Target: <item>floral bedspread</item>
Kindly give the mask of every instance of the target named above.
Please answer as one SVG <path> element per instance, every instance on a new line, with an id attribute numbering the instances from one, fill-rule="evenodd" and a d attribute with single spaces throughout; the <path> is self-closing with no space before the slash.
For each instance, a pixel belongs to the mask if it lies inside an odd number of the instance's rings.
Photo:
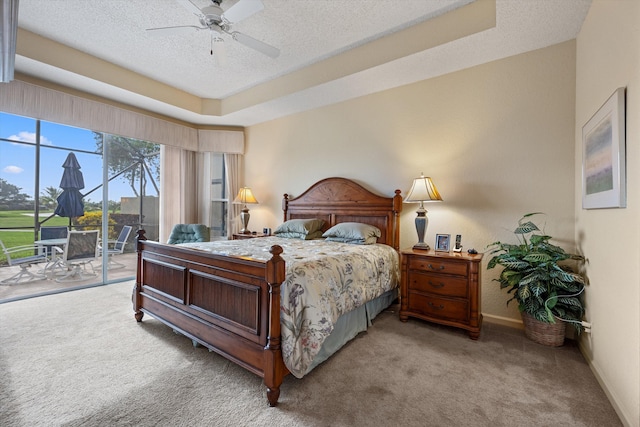
<path id="1" fill-rule="evenodd" d="M 358 245 L 312 240 L 307 241 L 274 237 L 199 243 L 190 243 L 181 245 L 221 254 L 248 257 L 261 260 L 270 260 L 269 248 L 276 243 L 284 249 L 282 256 L 286 263 L 286 280 L 281 287 L 281 343 L 285 365 L 294 376 L 301 378 L 308 372 L 314 358 L 319 351 L 324 341 L 332 331 L 339 316 L 354 309 L 396 287 L 399 281 L 399 255 L 393 248 L 382 244 Z"/>

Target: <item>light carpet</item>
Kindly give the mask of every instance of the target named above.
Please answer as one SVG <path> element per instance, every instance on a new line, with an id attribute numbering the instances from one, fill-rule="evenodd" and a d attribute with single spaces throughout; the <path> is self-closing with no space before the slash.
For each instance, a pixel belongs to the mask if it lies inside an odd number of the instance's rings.
<path id="1" fill-rule="evenodd" d="M 267 407 L 263 380 L 204 348 L 193 348 L 191 340 L 173 333 L 171 328 L 146 315 L 142 323 L 135 322 L 130 301 L 132 281 L 89 289 L 0 304 L 0 424 L 4 426 L 440 426 L 617 426 L 621 423 L 576 346 L 571 341 L 559 348 L 543 347 L 524 338 L 522 331 L 485 323 L 479 341 L 473 341 L 462 331 L 415 320 L 399 322 L 395 306 L 377 316 L 373 326 L 304 378 L 285 377 L 278 408 Z"/>

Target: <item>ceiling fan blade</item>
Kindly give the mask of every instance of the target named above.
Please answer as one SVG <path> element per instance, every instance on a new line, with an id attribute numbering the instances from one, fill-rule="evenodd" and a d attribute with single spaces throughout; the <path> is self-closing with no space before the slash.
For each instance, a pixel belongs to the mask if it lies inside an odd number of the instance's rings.
<path id="1" fill-rule="evenodd" d="M 231 32 L 233 39 L 244 45 L 262 53 L 272 58 L 277 58 L 280 53 L 279 49 L 256 39 L 241 33 L 237 32 Z"/>
<path id="2" fill-rule="evenodd" d="M 209 28 L 204 27 L 192 26 L 174 26 L 170 27 L 162 27 L 146 29 L 148 34 L 157 35 L 183 34 L 201 30 Z"/>
<path id="3" fill-rule="evenodd" d="M 235 23 L 240 21 L 264 9 L 264 5 L 261 0 L 241 0 L 238 2 L 223 13 L 223 17 L 230 22 Z"/>
<path id="4" fill-rule="evenodd" d="M 214 59 L 217 65 L 221 66 L 225 66 L 227 63 L 227 59 L 225 46 L 223 38 L 217 37 L 212 40 L 212 54 L 214 55 Z"/>
<path id="5" fill-rule="evenodd" d="M 194 14 L 198 17 L 202 15 L 202 14 L 201 10 L 190 1 L 188 0 L 175 0 L 175 1 L 188 11 Z"/>

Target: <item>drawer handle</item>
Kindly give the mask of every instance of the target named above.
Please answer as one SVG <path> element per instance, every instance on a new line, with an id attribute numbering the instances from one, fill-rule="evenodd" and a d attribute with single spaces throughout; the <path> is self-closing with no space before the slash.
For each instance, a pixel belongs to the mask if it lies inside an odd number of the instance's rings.
<path id="1" fill-rule="evenodd" d="M 445 284 L 443 282 L 435 283 L 431 281 L 429 281 L 429 285 L 435 288 L 441 288 L 445 286 Z"/>
<path id="2" fill-rule="evenodd" d="M 438 306 L 437 306 L 431 302 L 428 302 L 428 305 L 432 308 L 437 310 L 441 310 L 445 308 L 444 307 L 442 304 Z"/>
<path id="3" fill-rule="evenodd" d="M 433 270 L 444 270 L 445 268 L 445 266 L 444 265 L 440 265 L 440 267 L 436 269 L 432 264 L 428 264 L 428 268 L 432 269 Z"/>

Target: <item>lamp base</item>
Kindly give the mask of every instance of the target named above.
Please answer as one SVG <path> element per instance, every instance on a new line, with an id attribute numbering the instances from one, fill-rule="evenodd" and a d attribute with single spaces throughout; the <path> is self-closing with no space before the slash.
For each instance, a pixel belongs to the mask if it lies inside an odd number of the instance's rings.
<path id="1" fill-rule="evenodd" d="M 415 223 L 418 239 L 418 241 L 413 247 L 414 250 L 431 250 L 428 244 L 424 242 L 424 238 L 428 223 L 428 219 L 426 216 L 426 209 L 425 211 L 422 201 L 419 208 L 416 212 L 417 212 L 417 216 L 415 219 Z"/>
<path id="2" fill-rule="evenodd" d="M 249 209 L 245 206 L 241 211 L 240 218 L 241 216 L 241 220 L 243 227 L 239 233 L 242 234 L 251 234 L 251 232 L 248 228 L 248 223 L 250 218 Z"/>
<path id="3" fill-rule="evenodd" d="M 429 250 L 431 249 L 429 245 L 427 243 L 421 242 L 417 242 L 413 247 L 414 250 Z"/>

